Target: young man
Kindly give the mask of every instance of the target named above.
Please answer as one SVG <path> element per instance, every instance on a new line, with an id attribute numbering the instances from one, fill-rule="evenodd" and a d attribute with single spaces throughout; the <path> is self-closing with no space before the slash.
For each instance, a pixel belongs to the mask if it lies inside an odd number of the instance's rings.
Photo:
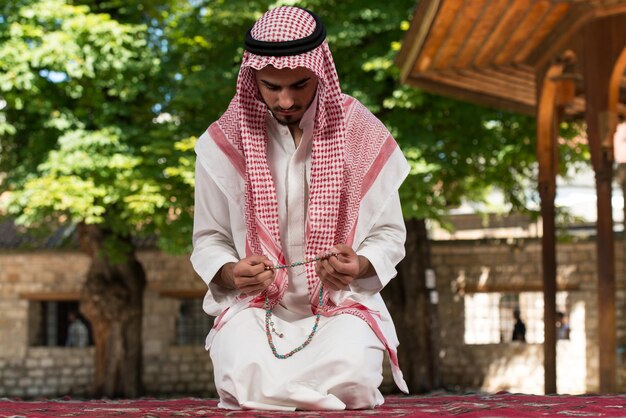
<path id="1" fill-rule="evenodd" d="M 248 32 L 235 96 L 225 114 L 206 131 L 197 144 L 193 266 L 209 287 L 204 303 L 205 312 L 218 317 L 206 341 L 214 366 L 215 381 L 222 408 L 285 409 L 370 409 L 384 402 L 378 388 L 382 380 L 382 361 L 385 350 L 390 356 L 395 383 L 404 391 L 408 391 L 397 362 L 396 349 L 398 342 L 393 323 L 379 292 L 396 274 L 395 266 L 404 256 L 405 229 L 397 190 L 410 169 L 402 153 L 385 127 L 358 100 L 342 94 L 322 22 L 313 14 L 301 8 L 279 7 L 264 14 Z"/>

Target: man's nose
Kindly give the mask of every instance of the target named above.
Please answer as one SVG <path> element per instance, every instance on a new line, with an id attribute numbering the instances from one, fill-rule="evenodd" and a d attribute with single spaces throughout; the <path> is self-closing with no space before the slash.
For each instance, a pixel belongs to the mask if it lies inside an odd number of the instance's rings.
<path id="1" fill-rule="evenodd" d="M 278 100 L 278 104 L 281 109 L 290 109 L 294 104 L 294 100 L 292 94 L 286 89 L 285 89 L 280 92 L 279 91 Z"/>

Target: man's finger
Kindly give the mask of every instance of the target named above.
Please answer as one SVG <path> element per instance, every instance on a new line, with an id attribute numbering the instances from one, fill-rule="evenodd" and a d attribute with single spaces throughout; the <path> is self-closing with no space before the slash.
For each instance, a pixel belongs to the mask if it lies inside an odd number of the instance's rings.
<path id="1" fill-rule="evenodd" d="M 274 272 L 270 270 L 266 270 L 262 269 L 259 273 L 252 276 L 237 276 L 236 279 L 240 288 L 252 285 L 256 285 L 264 282 L 274 277 Z"/>
<path id="2" fill-rule="evenodd" d="M 246 286 L 240 289 L 242 292 L 248 295 L 255 295 L 260 293 L 272 284 L 274 280 L 274 279 L 273 275 L 266 280 L 260 283 L 257 283 Z"/>
<path id="3" fill-rule="evenodd" d="M 329 260 L 323 260 L 323 266 L 325 270 L 328 274 L 336 279 L 341 283 L 345 285 L 349 284 L 353 279 L 352 275 L 345 274 L 341 271 L 337 269 L 333 266 Z"/>
<path id="4" fill-rule="evenodd" d="M 322 282 L 324 286 L 329 288 L 332 290 L 340 290 L 344 288 L 344 286 L 342 285 L 337 284 L 332 278 L 332 276 L 330 276 L 323 280 L 322 281 Z"/>
<path id="5" fill-rule="evenodd" d="M 261 262 L 254 261 L 249 263 L 247 259 L 245 263 L 238 263 L 235 267 L 233 273 L 238 276 L 247 277 L 253 277 L 265 271 L 265 263 Z"/>
<path id="6" fill-rule="evenodd" d="M 322 278 L 322 275 L 325 274 L 325 271 L 323 271 L 323 268 L 320 261 L 319 260 L 316 264 L 315 262 L 315 272 L 317 273 L 318 277 Z"/>

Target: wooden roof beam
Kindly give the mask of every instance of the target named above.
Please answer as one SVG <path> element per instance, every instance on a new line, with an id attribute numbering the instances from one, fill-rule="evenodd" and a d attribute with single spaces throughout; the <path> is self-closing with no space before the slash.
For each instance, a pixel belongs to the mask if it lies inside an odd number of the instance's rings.
<path id="1" fill-rule="evenodd" d="M 556 3 L 547 11 L 542 20 L 538 25 L 540 29 L 533 32 L 521 48 L 517 51 L 511 51 L 515 54 L 509 60 L 513 62 L 524 62 L 529 54 L 535 49 L 537 44 L 547 37 L 558 23 L 569 10 L 571 5 L 567 3 Z"/>
<path id="2" fill-rule="evenodd" d="M 524 45 L 531 42 L 532 36 L 529 37 L 529 33 L 536 33 L 536 27 L 541 25 L 542 21 L 549 13 L 551 6 L 549 2 L 538 1 L 530 4 L 524 17 L 520 20 L 506 43 L 506 48 L 503 47 L 494 58 L 493 62 L 497 65 L 502 65 L 511 62 L 516 52 L 520 51 Z"/>
<path id="3" fill-rule="evenodd" d="M 489 92 L 498 96 L 505 97 L 509 99 L 532 104 L 535 104 L 534 83 L 527 83 L 517 80 L 513 80 L 500 72 L 495 71 L 491 75 L 479 70 L 465 69 L 461 70 L 436 72 L 430 72 L 423 75 L 423 77 L 434 80 L 439 80 L 445 83 L 461 86 L 468 89 Z"/>
<path id="4" fill-rule="evenodd" d="M 550 35 L 527 56 L 525 63 L 534 68 L 541 68 L 547 66 L 551 59 L 565 49 L 575 33 L 580 31 L 583 25 L 593 17 L 593 10 L 592 5 L 584 2 L 578 2 L 573 4 L 569 10 L 568 15 L 555 26 Z"/>
<path id="5" fill-rule="evenodd" d="M 473 63 L 474 66 L 481 67 L 487 65 L 492 62 L 494 57 L 497 53 L 498 45 L 502 45 L 506 43 L 503 40 L 511 35 L 511 28 L 515 26 L 514 22 L 518 21 L 520 13 L 524 14 L 524 6 L 527 1 L 513 1 L 505 10 L 494 30 L 489 35 L 475 59 Z"/>
<path id="6" fill-rule="evenodd" d="M 427 70 L 431 67 L 436 55 L 441 49 L 448 35 L 450 28 L 453 24 L 459 10 L 459 2 L 443 2 L 440 9 L 437 10 L 436 15 L 431 23 L 430 31 L 413 63 L 413 71 L 422 72 Z"/>
<path id="7" fill-rule="evenodd" d="M 471 91 L 463 87 L 459 87 L 428 78 L 415 77 L 411 76 L 405 82 L 410 85 L 431 93 L 443 95 L 493 108 L 500 108 L 515 112 L 532 115 L 536 114 L 534 104 L 522 103 L 518 101 L 514 101 L 503 97 L 496 97 L 484 91 Z"/>
<path id="8" fill-rule="evenodd" d="M 438 50 L 433 58 L 431 68 L 438 69 L 449 68 L 454 59 L 465 47 L 467 40 L 472 36 L 468 36 L 472 31 L 476 23 L 481 17 L 485 9 L 488 4 L 488 0 L 474 0 L 464 2 L 457 12 L 454 20 L 448 31 L 448 35 L 444 42 Z"/>
<path id="9" fill-rule="evenodd" d="M 433 0 L 425 6 L 417 7 L 408 30 L 403 39 L 403 43 L 411 46 L 405 47 L 400 50 L 395 60 L 396 65 L 400 68 L 400 80 L 405 83 L 408 78 L 415 62 L 418 54 L 424 43 L 434 20 L 439 6 L 440 0 Z"/>
<path id="10" fill-rule="evenodd" d="M 489 67 L 475 70 L 476 71 L 492 77 L 496 77 L 509 83 L 511 83 L 531 89 L 531 91 L 535 91 L 535 80 L 533 75 L 529 73 L 524 73 L 520 72 L 516 73 L 509 71 L 509 67 L 502 67 L 497 69 Z"/>
<path id="11" fill-rule="evenodd" d="M 622 14 L 626 13 L 626 3 L 620 1 L 610 4 L 606 4 L 597 8 L 593 12 L 593 17 L 598 18 L 605 17 L 617 14 Z"/>
<path id="12" fill-rule="evenodd" d="M 466 68 L 470 66 L 480 51 L 486 38 L 491 34 L 500 19 L 508 6 L 509 8 L 510 0 L 492 0 L 491 4 L 485 4 L 481 15 L 478 19 L 466 41 L 465 45 L 458 53 L 453 62 L 453 66 L 457 68 Z"/>

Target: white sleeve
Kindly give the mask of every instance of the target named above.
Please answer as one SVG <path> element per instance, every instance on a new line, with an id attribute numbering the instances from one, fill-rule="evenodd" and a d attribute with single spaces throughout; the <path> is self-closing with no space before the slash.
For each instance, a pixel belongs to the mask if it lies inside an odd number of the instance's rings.
<path id="1" fill-rule="evenodd" d="M 372 276 L 354 280 L 350 287 L 353 292 L 369 294 L 379 293 L 387 283 L 397 275 L 396 266 L 405 256 L 405 249 L 406 229 L 398 193 L 396 191 L 389 199 L 382 213 L 369 232 L 364 240 L 356 251 L 357 254 L 366 257 L 370 262 L 375 270 L 376 274 Z"/>
<path id="2" fill-rule="evenodd" d="M 195 270 L 209 287 L 205 300 L 204 306 L 209 314 L 216 315 L 229 306 L 239 292 L 212 283 L 212 280 L 220 268 L 226 263 L 240 261 L 234 243 L 230 223 L 230 213 L 227 199 L 201 163 L 197 159 L 195 178 L 195 194 L 193 240 L 193 251 L 191 257 L 191 262 Z"/>

